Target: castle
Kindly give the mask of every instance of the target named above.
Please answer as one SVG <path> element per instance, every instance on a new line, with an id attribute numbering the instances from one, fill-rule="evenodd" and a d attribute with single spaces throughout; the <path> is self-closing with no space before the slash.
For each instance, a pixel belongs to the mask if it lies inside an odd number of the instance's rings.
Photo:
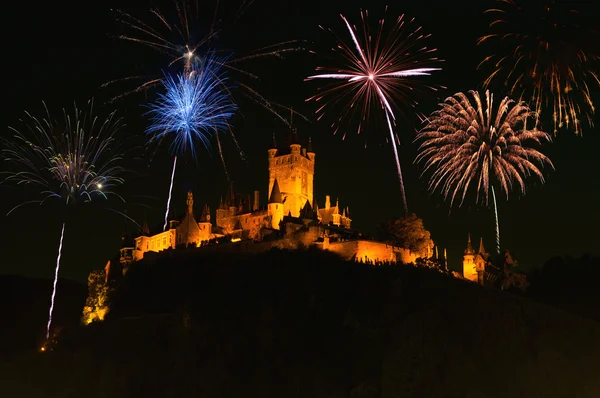
<path id="1" fill-rule="evenodd" d="M 266 250 L 271 247 L 292 248 L 315 246 L 338 253 L 345 258 L 368 262 L 394 262 L 413 263 L 420 255 L 406 249 L 364 239 L 358 231 L 352 229 L 349 209 L 340 207 L 338 198 L 334 206 L 329 195 L 325 196 L 324 206 L 319 207 L 315 199 L 313 189 L 316 156 L 310 138 L 307 147 L 301 147 L 296 130 L 292 129 L 289 134 L 288 145 L 284 147 L 278 146 L 274 135 L 272 144 L 268 151 L 268 166 L 269 174 L 267 206 L 260 206 L 260 191 L 254 191 L 253 195 L 242 195 L 235 192 L 232 184 L 216 210 L 216 216 L 213 224 L 208 206 L 204 205 L 199 219 L 195 218 L 193 193 L 188 191 L 186 214 L 179 220 L 173 219 L 169 221 L 169 228 L 162 232 L 152 235 L 145 223 L 142 234 L 134 239 L 133 245 L 125 245 L 120 251 L 120 263 L 126 269 L 129 264 L 163 251 L 186 247 L 204 248 L 208 250 Z M 237 244 L 237 249 L 230 245 Z"/>

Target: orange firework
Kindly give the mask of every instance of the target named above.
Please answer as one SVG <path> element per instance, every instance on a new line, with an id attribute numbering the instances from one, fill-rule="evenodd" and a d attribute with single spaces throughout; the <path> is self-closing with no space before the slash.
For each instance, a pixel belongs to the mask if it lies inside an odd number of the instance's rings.
<path id="1" fill-rule="evenodd" d="M 496 83 L 504 85 L 508 95 L 526 101 L 542 118 L 547 112 L 551 112 L 555 136 L 559 129 L 570 129 L 578 135 L 582 134 L 584 122 L 592 128 L 595 109 L 590 89 L 600 86 L 600 80 L 595 71 L 594 65 L 600 57 L 592 50 L 597 32 L 586 28 L 583 14 L 573 9 L 566 1 L 529 0 L 520 2 L 512 0 L 497 0 L 498 6 L 485 11 L 491 18 L 489 33 L 481 37 L 477 42 L 489 52 L 478 67 L 490 72 L 484 83 L 485 89 Z"/>

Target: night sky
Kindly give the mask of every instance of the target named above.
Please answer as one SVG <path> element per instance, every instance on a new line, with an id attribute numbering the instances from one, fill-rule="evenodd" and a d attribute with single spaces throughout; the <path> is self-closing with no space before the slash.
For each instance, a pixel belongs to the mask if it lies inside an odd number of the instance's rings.
<path id="1" fill-rule="evenodd" d="M 128 126 L 123 133 L 132 141 L 126 165 L 136 171 L 128 175 L 122 193 L 128 205 L 112 204 L 141 224 L 146 216 L 151 227 L 158 228 L 162 222 L 172 159 L 165 146 L 147 151 L 143 147 L 143 132 L 147 125 L 143 106 L 154 98 L 154 92 L 133 95 L 110 105 L 105 100 L 130 86 L 115 85 L 111 90 L 99 87 L 109 80 L 139 74 L 158 74 L 166 61 L 150 49 L 110 37 L 123 33 L 123 26 L 115 23 L 110 8 L 120 8 L 135 15 L 147 15 L 148 1 L 120 2 L 109 1 L 37 6 L 22 2 L 5 11 L 4 42 L 2 124 L 17 127 L 25 109 L 40 116 L 44 100 L 58 117 L 60 109 L 94 97 L 99 117 L 116 108 Z M 290 53 L 283 59 L 263 60 L 243 65 L 262 79 L 250 83 L 266 97 L 307 115 L 311 122 L 295 119 L 303 144 L 311 135 L 316 156 L 315 195 L 321 207 L 327 194 L 340 199 L 340 206 L 349 208 L 354 227 L 373 234 L 378 223 L 402 213 L 401 195 L 391 148 L 383 143 L 386 131 L 367 131 L 369 145 L 365 148 L 365 135 L 334 136 L 328 123 L 314 120 L 315 105 L 304 103 L 319 85 L 302 81 L 326 60 L 322 43 L 333 43 L 333 37 L 322 32 L 317 25 L 329 26 L 345 38 L 340 13 L 358 23 L 360 7 L 368 6 L 373 22 L 384 13 L 385 2 L 314 1 L 290 2 L 257 0 L 235 24 L 230 21 L 238 3 L 220 1 L 225 27 L 213 47 L 242 54 L 262 46 L 292 39 L 306 40 L 304 47 L 318 51 L 316 55 L 305 52 Z M 524 268 L 538 267 L 554 255 L 597 253 L 600 240 L 600 184 L 598 176 L 600 137 L 597 130 L 584 127 L 584 137 L 575 137 L 566 130 L 543 149 L 556 165 L 556 171 L 547 173 L 547 184 L 529 184 L 527 196 L 510 195 L 499 202 L 502 246 L 511 250 Z M 391 5 L 386 14 L 389 19 L 403 13 L 416 17 L 443 58 L 443 71 L 430 78 L 430 83 L 447 86 L 447 90 L 430 93 L 420 101 L 419 111 L 426 114 L 436 109 L 435 104 L 454 92 L 480 88 L 481 74 L 475 69 L 482 56 L 475 42 L 487 26 L 482 15 L 488 3 L 422 1 Z M 464 207 L 450 210 L 438 195 L 429 195 L 413 162 L 417 148 L 412 143 L 418 124 L 407 107 L 408 121 L 400 123 L 398 130 L 402 144 L 400 154 L 410 211 L 422 218 L 438 247 L 448 249 L 451 267 L 458 270 L 469 231 L 476 242 L 482 236 L 489 252 L 494 245 L 494 215 L 491 209 L 468 200 Z M 0 219 L 2 259 L 0 273 L 50 278 L 53 274 L 61 221 L 57 207 L 32 205 Z M 239 154 L 232 139 L 224 139 L 224 153 L 230 177 L 237 191 L 248 193 L 255 189 L 261 190 L 261 199 L 266 204 L 268 179 L 267 152 L 274 132 L 282 143 L 289 129 L 273 115 L 246 100 L 239 100 L 240 112 L 233 125 L 243 156 Z M 134 225 L 102 206 L 91 206 L 66 228 L 61 277 L 84 280 L 91 269 L 103 267 L 118 251 L 123 232 L 134 232 Z M 216 149 L 199 151 L 199 159 L 180 162 L 175 183 L 172 208 L 182 214 L 187 190 L 193 190 L 198 214 L 204 202 L 214 211 L 227 186 L 227 179 Z M 2 188 L 2 215 L 24 197 L 19 191 Z M 207 24 L 214 10 L 214 2 L 207 2 Z"/>

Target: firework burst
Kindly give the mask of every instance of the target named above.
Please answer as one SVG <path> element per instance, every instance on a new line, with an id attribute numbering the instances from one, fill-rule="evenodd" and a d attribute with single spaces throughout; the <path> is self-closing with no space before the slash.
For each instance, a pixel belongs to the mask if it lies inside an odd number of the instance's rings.
<path id="1" fill-rule="evenodd" d="M 41 204 L 55 199 L 64 206 L 70 207 L 76 204 L 108 199 L 112 196 L 122 197 L 113 192 L 114 188 L 124 182 L 120 176 L 125 170 L 119 165 L 122 158 L 118 153 L 120 149 L 115 139 L 115 135 L 122 126 L 121 121 L 112 113 L 103 121 L 93 115 L 93 104 L 91 100 L 85 110 L 75 108 L 72 116 L 63 110 L 64 119 L 62 124 L 53 123 L 46 105 L 44 118 L 38 118 L 27 113 L 26 129 L 18 130 L 11 127 L 12 136 L 2 139 L 3 145 L 2 153 L 7 169 L 2 184 L 15 186 L 22 189 L 27 188 L 34 192 L 36 197 L 11 209 L 9 214 L 21 206 L 33 203 Z M 65 229 L 65 222 L 63 222 L 61 232 L 46 333 L 46 339 L 49 340 Z"/>
<path id="2" fill-rule="evenodd" d="M 595 108 L 590 91 L 600 85 L 600 80 L 596 72 L 599 58 L 592 46 L 596 45 L 599 37 L 597 31 L 588 29 L 583 15 L 569 6 L 568 2 L 560 2 L 541 0 L 516 1 L 512 0 L 497 0 L 499 5 L 485 12 L 492 20 L 489 26 L 490 32 L 479 39 L 477 43 L 489 53 L 478 67 L 490 72 L 484 83 L 485 88 L 503 84 L 508 94 L 512 97 L 527 101 L 539 115 L 543 116 L 546 109 L 551 112 L 555 136 L 560 128 L 570 129 L 577 134 L 582 134 L 583 122 L 592 127 Z"/>
<path id="3" fill-rule="evenodd" d="M 150 106 L 149 114 L 152 123 L 146 131 L 150 136 L 149 142 L 159 141 L 166 137 L 172 137 L 171 150 L 174 156 L 174 160 L 164 225 L 165 231 L 167 227 L 171 195 L 177 160 L 177 156 L 189 152 L 194 158 L 196 154 L 195 148 L 198 141 L 208 148 L 211 134 L 218 136 L 219 132 L 228 128 L 230 120 L 235 113 L 237 107 L 232 100 L 225 76 L 222 69 L 223 62 L 218 58 L 211 56 L 174 78 L 166 76 L 163 82 L 166 93 L 159 95 L 159 99 Z"/>
<path id="4" fill-rule="evenodd" d="M 309 77 L 305 80 L 325 79 L 332 80 L 331 84 L 323 87 L 318 94 L 306 100 L 318 102 L 319 106 L 316 112 L 320 121 L 328 109 L 341 103 L 341 110 L 332 125 L 334 133 L 338 132 L 342 123 L 356 124 L 357 134 L 361 132 L 369 121 L 372 111 L 376 111 L 384 116 L 394 152 L 403 200 L 404 212 L 408 213 L 406 198 L 397 147 L 399 139 L 394 129 L 396 121 L 396 112 L 401 111 L 397 104 L 409 104 L 415 107 L 418 103 L 407 95 L 421 85 L 416 77 L 426 76 L 440 68 L 430 67 L 441 61 L 433 55 L 437 49 L 428 47 L 424 41 L 431 36 L 421 32 L 421 27 L 416 25 L 414 19 L 405 19 L 404 14 L 397 19 L 386 36 L 384 19 L 380 20 L 375 35 L 371 34 L 367 20 L 368 16 L 367 12 L 361 12 L 362 26 L 361 32 L 342 15 L 341 17 L 351 38 L 350 43 L 340 40 L 336 35 L 337 43 L 333 50 L 341 55 L 344 64 L 337 68 L 317 68 L 320 73 Z M 424 86 L 434 90 L 433 86 Z"/>
<path id="5" fill-rule="evenodd" d="M 525 182 L 528 177 L 535 176 L 543 183 L 544 179 L 542 171 L 544 165 L 554 166 L 549 158 L 536 149 L 545 142 L 551 142 L 551 136 L 534 127 L 536 115 L 524 102 L 516 102 L 506 97 L 495 108 L 492 95 L 488 90 L 483 101 L 478 92 L 470 91 L 471 99 L 462 92 L 446 99 L 439 109 L 430 116 L 425 127 L 416 137 L 416 141 L 420 142 L 419 151 L 415 161 L 423 166 L 422 176 L 430 172 L 428 188 L 432 192 L 441 191 L 445 199 L 449 199 L 451 206 L 459 196 L 461 206 L 470 189 L 475 191 L 477 201 L 484 200 L 487 205 L 491 189 L 495 210 L 496 206 L 494 186 L 499 187 L 508 196 L 510 191 L 517 187 L 523 195 L 526 188 Z M 499 247 L 499 227 L 497 223 L 497 242 Z"/>
<path id="6" fill-rule="evenodd" d="M 166 56 L 169 66 L 181 63 L 185 71 L 214 51 L 214 44 L 223 33 L 223 22 L 226 18 L 220 14 L 220 1 L 216 2 L 214 13 L 207 12 L 206 8 L 200 6 L 198 0 L 173 0 L 173 11 L 164 12 L 157 8 L 152 8 L 147 18 L 139 18 L 120 10 L 116 10 L 117 20 L 126 28 L 127 32 L 118 36 L 119 39 L 139 44 L 150 48 Z M 301 42 L 294 40 L 274 44 L 261 47 L 242 55 L 233 55 L 233 51 L 219 51 L 229 56 L 220 58 L 223 66 L 235 79 L 235 84 L 240 90 L 241 94 L 269 111 L 285 123 L 290 123 L 279 113 L 278 108 L 289 111 L 289 108 L 268 100 L 252 87 L 252 83 L 244 83 L 244 81 L 256 81 L 260 80 L 257 74 L 248 70 L 244 65 L 249 61 L 264 58 L 284 58 L 287 53 L 302 51 Z M 105 84 L 105 86 L 115 82 L 124 80 L 142 82 L 133 89 L 127 91 L 114 99 L 137 92 L 144 91 L 160 85 L 161 76 L 148 77 L 134 76 Z M 233 11 L 233 23 L 237 22 L 254 2 L 245 0 L 236 6 L 229 3 L 226 8 Z M 212 21 L 206 23 L 201 17 L 213 14 Z"/>

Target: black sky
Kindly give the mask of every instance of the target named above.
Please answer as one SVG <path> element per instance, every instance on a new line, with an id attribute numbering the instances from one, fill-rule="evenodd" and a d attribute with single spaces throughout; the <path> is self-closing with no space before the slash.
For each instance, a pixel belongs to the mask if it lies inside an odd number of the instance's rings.
<path id="1" fill-rule="evenodd" d="M 109 37 L 122 33 L 122 27 L 115 23 L 110 8 L 121 8 L 137 15 L 147 13 L 148 1 L 129 2 L 63 3 L 36 7 L 24 3 L 5 13 L 3 83 L 5 98 L 2 114 L 2 124 L 17 127 L 25 109 L 40 115 L 42 100 L 57 111 L 95 96 L 100 116 L 115 108 L 127 123 L 127 136 L 141 138 L 146 124 L 142 105 L 153 97 L 138 95 L 112 105 L 102 106 L 110 92 L 98 87 L 112 79 L 139 73 L 150 74 L 159 72 L 162 60 L 150 50 Z M 558 169 L 548 175 L 546 186 L 531 185 L 525 197 L 512 196 L 498 203 L 503 247 L 513 250 L 525 268 L 539 266 L 553 255 L 598 252 L 600 216 L 600 190 L 597 150 L 600 140 L 597 129 L 587 129 L 583 138 L 562 134 L 545 149 Z M 402 213 L 402 205 L 392 152 L 387 145 L 369 145 L 365 150 L 363 138 L 333 136 L 327 123 L 317 123 L 311 115 L 315 108 L 304 101 L 317 87 L 302 81 L 322 60 L 321 56 L 298 52 L 283 59 L 247 65 L 263 79 L 253 85 L 274 101 L 293 107 L 311 118 L 312 123 L 298 122 L 300 136 L 305 142 L 311 135 L 317 155 L 315 194 L 321 206 L 327 193 L 350 208 L 354 226 L 371 233 L 379 222 Z M 272 43 L 292 39 L 305 39 L 309 48 L 317 48 L 332 37 L 322 34 L 319 24 L 344 33 L 339 13 L 358 23 L 359 9 L 366 5 L 374 19 L 383 14 L 385 3 L 377 1 L 364 2 L 318 1 L 288 2 L 257 0 L 236 24 L 228 23 L 217 44 L 240 53 Z M 391 6 L 386 15 L 390 18 L 402 13 L 415 16 L 440 50 L 444 70 L 431 81 L 449 87 L 424 99 L 419 110 L 426 114 L 435 109 L 435 103 L 456 92 L 479 88 L 481 77 L 475 69 L 481 56 L 475 42 L 486 26 L 482 14 L 487 4 L 425 0 Z M 448 204 L 427 193 L 414 165 L 415 147 L 412 143 L 415 126 L 400 124 L 401 158 L 410 210 L 422 217 L 437 244 L 448 249 L 452 268 L 458 268 L 468 231 L 477 239 L 482 235 L 488 249 L 493 247 L 494 221 L 492 210 L 474 205 L 449 212 Z M 3 258 L 0 273 L 14 273 L 50 278 L 53 271 L 61 219 L 52 207 L 31 206 L 0 219 Z M 236 135 L 245 157 L 241 158 L 231 140 L 224 142 L 228 172 L 237 189 L 246 193 L 258 188 L 266 201 L 267 170 L 266 152 L 274 132 L 283 140 L 288 128 L 257 106 L 240 101 L 241 113 L 235 124 Z M 94 268 L 102 267 L 119 248 L 126 222 L 110 211 L 90 208 L 77 222 L 67 226 L 61 276 L 82 280 Z M 127 213 L 141 223 L 146 215 L 151 225 L 160 225 L 166 197 L 171 159 L 164 148 L 159 149 L 149 165 L 147 157 L 130 163 L 138 173 L 129 177 L 123 193 L 128 200 Z M 212 151 L 196 161 L 180 162 L 174 196 L 174 208 L 182 210 L 186 190 L 193 189 L 198 207 L 206 201 L 214 211 L 228 183 L 218 156 Z M 18 192 L 2 189 L 3 214 L 21 197 Z M 232 6 L 221 1 L 223 16 L 233 15 Z M 134 146 L 130 158 L 142 157 L 143 149 Z M 206 15 L 212 15 L 214 3 L 209 1 Z M 376 139 L 380 132 L 368 132 Z"/>

